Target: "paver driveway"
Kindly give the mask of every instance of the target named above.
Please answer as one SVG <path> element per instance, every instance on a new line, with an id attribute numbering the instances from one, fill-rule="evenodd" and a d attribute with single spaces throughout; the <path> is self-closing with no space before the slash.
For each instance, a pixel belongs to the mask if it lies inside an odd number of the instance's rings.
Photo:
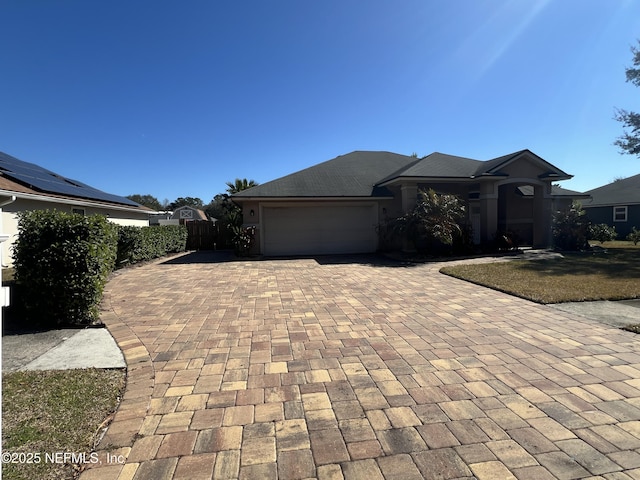
<path id="1" fill-rule="evenodd" d="M 578 317 L 441 275 L 436 264 L 407 267 L 348 262 L 343 258 L 211 263 L 212 256 L 194 254 L 174 260 L 120 271 L 108 284 L 103 317 L 125 354 L 130 371 L 125 397 L 101 444 L 103 464 L 85 471 L 80 479 L 246 478 L 255 479 L 373 479 L 466 478 L 491 479 L 640 478 L 640 337 Z"/>

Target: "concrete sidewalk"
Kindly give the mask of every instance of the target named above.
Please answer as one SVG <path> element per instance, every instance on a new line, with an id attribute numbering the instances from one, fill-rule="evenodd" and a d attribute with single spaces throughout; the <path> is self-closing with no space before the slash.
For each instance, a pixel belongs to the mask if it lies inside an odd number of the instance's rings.
<path id="1" fill-rule="evenodd" d="M 2 335 L 2 371 L 31 370 L 57 370 L 91 368 L 122 368 L 126 367 L 122 352 L 109 332 L 106 328 L 89 328 L 85 329 L 66 329 L 45 331 L 34 333 L 17 333 Z"/>
<path id="2" fill-rule="evenodd" d="M 628 325 L 640 324 L 640 299 L 638 300 L 606 301 L 574 302 L 548 305 L 559 310 L 572 313 L 591 319 L 595 320 L 601 323 L 621 328 Z"/>

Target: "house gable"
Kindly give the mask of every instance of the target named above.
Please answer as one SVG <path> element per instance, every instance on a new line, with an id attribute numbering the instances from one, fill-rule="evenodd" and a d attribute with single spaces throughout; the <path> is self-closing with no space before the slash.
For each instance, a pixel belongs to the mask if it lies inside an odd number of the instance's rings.
<path id="1" fill-rule="evenodd" d="M 573 177 L 528 150 L 523 150 L 518 152 L 491 160 L 483 163 L 475 173 L 475 177 L 486 176 L 499 176 L 515 178 L 521 177 L 523 178 L 543 180 L 566 180 Z"/>
<path id="2" fill-rule="evenodd" d="M 558 180 L 564 180 L 573 177 L 527 150 L 523 150 L 511 154 L 484 161 L 438 153 L 433 153 L 379 181 L 378 185 L 385 186 L 410 182 L 446 181 L 467 182 L 493 178 L 500 180 L 506 177 L 531 179 L 539 181 Z"/>

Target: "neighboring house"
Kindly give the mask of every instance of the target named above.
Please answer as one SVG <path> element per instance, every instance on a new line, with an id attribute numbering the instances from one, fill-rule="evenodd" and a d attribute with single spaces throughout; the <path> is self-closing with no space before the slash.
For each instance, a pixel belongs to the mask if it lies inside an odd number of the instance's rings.
<path id="1" fill-rule="evenodd" d="M 591 198 L 581 202 L 584 209 L 590 221 L 595 224 L 607 224 L 615 227 L 618 234 L 618 239 L 624 239 L 631 232 L 633 227 L 640 229 L 640 174 L 623 179 L 617 180 L 613 182 L 586 192 Z"/>
<path id="2" fill-rule="evenodd" d="M 32 210 L 54 210 L 79 213 L 85 215 L 99 214 L 104 215 L 113 223 L 124 225 L 147 226 L 149 222 L 149 214 L 154 211 L 126 198 L 104 192 L 78 181 L 69 179 L 32 163 L 22 161 L 0 151 L 0 232 L 10 235 L 8 240 L 2 244 L 2 264 L 11 265 L 11 247 L 17 237 L 18 229 L 17 212 Z"/>
<path id="3" fill-rule="evenodd" d="M 178 220 L 179 224 L 183 224 L 188 221 L 201 220 L 208 221 L 210 220 L 207 215 L 203 210 L 190 206 L 183 206 L 176 208 L 170 218 L 172 220 Z"/>
<path id="4" fill-rule="evenodd" d="M 173 212 L 171 211 L 156 211 L 158 212 L 151 213 L 149 217 L 149 225 L 155 225 L 155 226 L 159 225 L 163 222 L 167 222 L 168 220 L 172 218 Z"/>
<path id="5" fill-rule="evenodd" d="M 256 226 L 256 251 L 266 255 L 284 255 L 373 252 L 378 248 L 377 227 L 385 221 L 400 216 L 415 207 L 419 189 L 432 187 L 436 192 L 456 194 L 465 201 L 468 214 L 468 223 L 472 226 L 475 244 L 486 244 L 493 241 L 498 231 L 512 231 L 520 237 L 521 244 L 544 248 L 551 244 L 551 221 L 553 209 L 571 195 L 554 194 L 552 183 L 573 177 L 528 150 L 524 150 L 487 161 L 483 161 L 437 153 L 418 158 L 387 152 L 356 151 L 232 195 L 233 200 L 242 207 L 245 224 Z"/>

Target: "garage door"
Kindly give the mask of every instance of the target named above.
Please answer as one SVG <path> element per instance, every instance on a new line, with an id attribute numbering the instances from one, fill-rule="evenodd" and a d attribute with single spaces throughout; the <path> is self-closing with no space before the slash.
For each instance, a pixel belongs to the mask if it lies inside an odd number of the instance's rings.
<path id="1" fill-rule="evenodd" d="M 369 205 L 359 206 L 317 206 L 295 207 L 264 207 L 262 213 L 262 233 L 264 240 L 264 255 L 295 255 L 375 252 L 377 240 L 375 226 L 377 221 L 375 206 Z"/>

